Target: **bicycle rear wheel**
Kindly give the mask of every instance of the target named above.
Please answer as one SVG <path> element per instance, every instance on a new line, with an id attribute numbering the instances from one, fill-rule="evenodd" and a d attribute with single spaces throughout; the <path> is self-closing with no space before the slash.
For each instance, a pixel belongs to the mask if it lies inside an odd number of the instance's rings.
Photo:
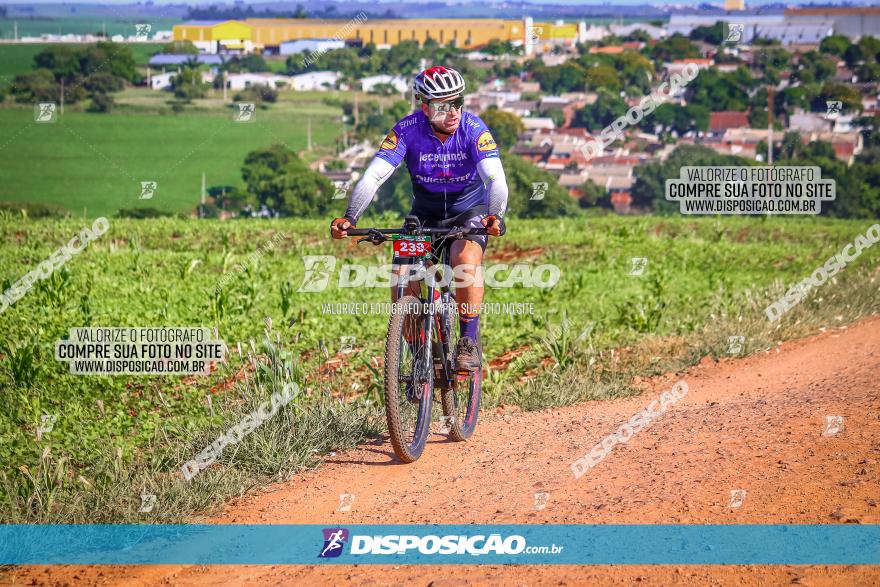
<path id="1" fill-rule="evenodd" d="M 386 343 L 385 360 L 385 397 L 386 415 L 391 442 L 395 453 L 400 460 L 407 463 L 417 460 L 423 451 L 429 431 L 432 399 L 433 372 L 427 359 L 431 352 L 431 345 L 426 335 L 426 324 L 420 300 L 414 296 L 404 296 L 396 304 L 389 325 Z"/>
<path id="2" fill-rule="evenodd" d="M 444 385 L 441 390 L 443 415 L 452 418 L 448 425 L 449 432 L 447 436 L 456 441 L 465 441 L 473 435 L 477 422 L 481 399 L 482 369 L 463 375 L 451 372 L 451 385 Z M 446 334 L 450 352 L 456 347 L 459 337 L 456 313 L 452 312 L 444 316 L 443 327 Z M 480 331 L 478 327 L 477 336 L 477 345 L 482 359 L 482 344 Z"/>

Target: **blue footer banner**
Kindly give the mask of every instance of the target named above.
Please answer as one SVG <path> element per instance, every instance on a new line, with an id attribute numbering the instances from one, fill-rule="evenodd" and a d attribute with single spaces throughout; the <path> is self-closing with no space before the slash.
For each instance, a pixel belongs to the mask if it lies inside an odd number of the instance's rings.
<path id="1" fill-rule="evenodd" d="M 497 564 L 781 564 L 880 565 L 880 525 L 520 525 L 516 524 L 428 525 L 349 525 L 331 527 L 323 525 L 0 525 L 0 564 Z"/>

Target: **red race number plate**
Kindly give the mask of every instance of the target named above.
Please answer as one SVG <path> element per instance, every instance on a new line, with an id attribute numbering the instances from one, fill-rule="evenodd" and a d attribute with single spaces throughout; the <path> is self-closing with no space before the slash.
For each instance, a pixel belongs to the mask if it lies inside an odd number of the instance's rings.
<path id="1" fill-rule="evenodd" d="M 408 257 L 427 257 L 431 251 L 431 245 L 430 238 L 426 236 L 407 236 L 397 235 L 393 237 L 393 248 L 395 256 Z"/>

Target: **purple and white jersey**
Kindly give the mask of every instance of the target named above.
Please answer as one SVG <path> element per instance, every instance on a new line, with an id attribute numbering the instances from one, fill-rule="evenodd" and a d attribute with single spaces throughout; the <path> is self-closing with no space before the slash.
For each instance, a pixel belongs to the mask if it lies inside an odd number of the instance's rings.
<path id="1" fill-rule="evenodd" d="M 488 205 L 488 194 L 477 170 L 478 161 L 488 158 L 500 158 L 500 152 L 491 133 L 485 123 L 476 115 L 463 111 L 459 127 L 444 143 L 437 138 L 426 115 L 421 111 L 417 111 L 398 122 L 384 139 L 376 156 L 397 167 L 404 159 L 411 176 L 414 199 L 412 213 L 423 219 L 439 219 L 452 217 L 474 206 Z"/>

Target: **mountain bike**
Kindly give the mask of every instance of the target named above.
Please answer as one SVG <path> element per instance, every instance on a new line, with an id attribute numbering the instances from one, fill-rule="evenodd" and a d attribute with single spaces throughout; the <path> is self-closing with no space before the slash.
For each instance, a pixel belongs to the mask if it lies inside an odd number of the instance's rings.
<path id="1" fill-rule="evenodd" d="M 397 301 L 392 307 L 386 342 L 384 378 L 386 416 L 392 445 L 396 456 L 405 463 L 415 462 L 423 452 L 430 427 L 435 388 L 441 389 L 441 404 L 444 417 L 442 428 L 448 429 L 448 436 L 455 441 L 464 441 L 473 435 L 477 420 L 481 398 L 482 370 L 459 372 L 455 370 L 453 355 L 459 336 L 455 296 L 452 275 L 444 276 L 441 269 L 450 267 L 450 243 L 467 235 L 486 235 L 486 228 L 431 228 L 422 226 L 417 217 L 407 215 L 403 228 L 381 229 L 347 229 L 347 235 L 364 237 L 357 241 L 379 245 L 391 239 L 396 257 L 406 268 L 405 275 L 397 279 Z M 481 336 L 478 329 L 477 346 L 482 357 Z M 413 295 L 410 283 L 418 285 L 419 295 Z M 440 265 L 431 272 L 431 265 Z"/>

